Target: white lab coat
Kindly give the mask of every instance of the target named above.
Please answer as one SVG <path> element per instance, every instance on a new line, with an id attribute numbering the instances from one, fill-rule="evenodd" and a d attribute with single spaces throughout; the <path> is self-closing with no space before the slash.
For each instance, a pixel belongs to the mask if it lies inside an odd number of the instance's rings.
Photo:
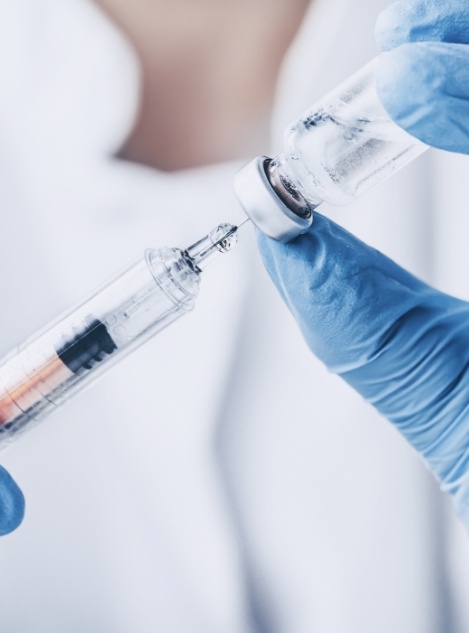
<path id="1" fill-rule="evenodd" d="M 0 631 L 10 633 L 351 633 L 457 633 L 468 630 L 469 548 L 467 537 L 424 467 L 398 434 L 339 379 L 327 373 L 308 351 L 294 323 L 261 267 L 250 228 L 244 230 L 238 252 L 227 255 L 205 273 L 197 310 L 164 332 L 0 457 L 25 491 L 28 512 L 22 528 L 0 542 Z M 0 186 L 2 247 L 0 251 L 3 352 L 78 300 L 148 246 L 189 244 L 221 221 L 236 221 L 240 213 L 230 187 L 235 164 L 166 175 L 112 158 L 130 128 L 137 108 L 138 68 L 128 43 L 89 0 L 0 0 Z M 469 299 L 467 276 L 458 271 L 467 257 L 464 233 L 469 190 L 461 181 L 468 158 L 430 154 L 346 210 L 323 210 L 424 278 Z M 278 149 L 283 128 L 291 118 L 375 54 L 373 23 L 384 1 L 315 0 L 284 63 L 273 124 L 273 147 Z"/>

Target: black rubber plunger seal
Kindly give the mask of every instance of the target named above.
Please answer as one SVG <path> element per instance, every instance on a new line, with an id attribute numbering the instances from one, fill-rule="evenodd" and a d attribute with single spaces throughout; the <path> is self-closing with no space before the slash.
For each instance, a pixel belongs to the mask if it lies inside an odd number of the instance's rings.
<path id="1" fill-rule="evenodd" d="M 73 373 L 78 374 L 91 369 L 98 363 L 102 362 L 106 357 L 116 351 L 117 347 L 107 330 L 105 325 L 100 321 L 95 319 L 83 330 L 78 333 L 65 344 L 56 352 L 62 361 Z"/>

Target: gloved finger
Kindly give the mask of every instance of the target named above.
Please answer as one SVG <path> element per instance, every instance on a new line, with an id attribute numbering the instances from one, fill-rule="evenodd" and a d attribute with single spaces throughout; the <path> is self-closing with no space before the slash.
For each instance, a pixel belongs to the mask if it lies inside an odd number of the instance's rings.
<path id="1" fill-rule="evenodd" d="M 24 516 L 25 502 L 23 494 L 7 471 L 0 466 L 0 536 L 10 533 L 19 526 Z"/>
<path id="2" fill-rule="evenodd" d="M 438 292 L 414 277 L 379 252 L 369 247 L 329 220 L 317 214 L 311 230 L 286 245 L 259 234 L 259 246 L 266 268 L 297 321 L 309 346 L 331 371 L 340 375 L 394 424 L 423 456 L 440 480 L 449 485 L 457 468 L 469 454 L 469 423 L 459 425 L 461 418 L 469 415 L 469 311 L 468 304 Z"/>
<path id="3" fill-rule="evenodd" d="M 406 43 L 426 41 L 434 41 L 469 44 L 469 14 L 467 2 L 463 0 L 402 0 L 392 4 L 379 15 L 376 25 L 375 34 L 378 45 L 382 51 L 387 51 Z"/>
<path id="4" fill-rule="evenodd" d="M 376 71 L 376 83 L 378 94 L 389 115 L 403 128 L 411 134 L 429 145 L 454 152 L 469 153 L 469 45 L 429 42 L 425 43 L 406 44 L 382 56 L 378 63 Z"/>
<path id="5" fill-rule="evenodd" d="M 366 245 L 337 224 L 315 212 L 313 225 L 309 231 L 286 244 L 271 239 L 258 232 L 258 245 L 268 272 L 300 326 L 311 349 L 334 373 L 342 374 L 366 365 L 388 331 L 389 323 L 397 321 L 416 305 L 418 298 L 432 292 L 429 287 L 374 249 Z"/>

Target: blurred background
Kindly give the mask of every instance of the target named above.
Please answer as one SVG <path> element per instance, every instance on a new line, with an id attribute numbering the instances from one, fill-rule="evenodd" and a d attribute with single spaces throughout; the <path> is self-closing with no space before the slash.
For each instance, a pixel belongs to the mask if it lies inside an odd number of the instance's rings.
<path id="1" fill-rule="evenodd" d="M 28 513 L 21 528 L 0 541 L 0 626 L 9 633 L 155 633 L 220 633 L 461 633 L 469 628 L 469 540 L 448 503 L 413 452 L 387 422 L 313 358 L 259 263 L 252 226 L 243 228 L 238 249 L 207 271 L 196 311 L 158 336 L 0 457 L 25 492 Z M 290 120 L 378 53 L 373 37 L 375 19 L 387 3 L 382 0 L 64 0 L 0 0 L 0 150 L 2 349 L 3 353 L 79 300 L 149 246 L 186 246 L 223 221 L 237 222 L 244 216 L 232 193 L 232 175 L 254 155 L 281 151 L 283 131 Z M 430 152 L 385 184 L 346 209 L 323 208 L 323 212 L 421 277 L 448 292 L 469 300 L 468 278 L 461 263 L 466 261 L 467 157 Z"/>

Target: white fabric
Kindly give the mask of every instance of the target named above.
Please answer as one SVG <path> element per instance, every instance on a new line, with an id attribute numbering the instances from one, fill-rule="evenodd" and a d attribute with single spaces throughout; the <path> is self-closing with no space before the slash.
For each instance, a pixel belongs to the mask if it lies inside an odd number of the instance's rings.
<path id="1" fill-rule="evenodd" d="M 394 430 L 310 355 L 295 325 L 260 266 L 251 230 L 245 229 L 238 252 L 228 255 L 206 272 L 197 310 L 157 337 L 0 457 L 25 490 L 28 516 L 19 531 L 0 541 L 0 630 L 10 633 L 221 633 L 457 633 L 468 630 L 469 547 L 466 535 L 416 457 Z M 236 221 L 240 213 L 230 188 L 234 164 L 168 175 L 111 158 L 130 129 L 137 105 L 139 71 L 131 49 L 105 17 L 88 0 L 0 0 L 0 151 L 2 346 L 4 351 L 78 300 L 148 246 L 188 244 L 221 221 Z M 426 279 L 469 299 L 469 288 L 464 269 L 468 158 L 430 154 L 346 210 L 325 210 L 343 224 Z M 314 0 L 301 31 L 284 63 L 273 124 L 273 145 L 278 149 L 283 128 L 294 115 L 375 54 L 373 23 L 384 2 L 363 0 Z"/>

